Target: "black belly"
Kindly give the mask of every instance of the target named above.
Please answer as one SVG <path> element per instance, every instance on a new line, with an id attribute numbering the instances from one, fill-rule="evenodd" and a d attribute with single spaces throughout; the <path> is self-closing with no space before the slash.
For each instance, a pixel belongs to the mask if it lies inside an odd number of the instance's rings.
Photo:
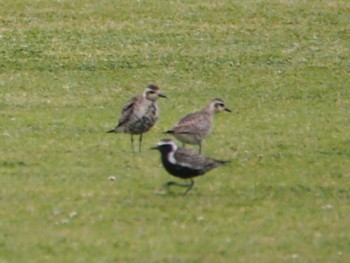
<path id="1" fill-rule="evenodd" d="M 162 159 L 162 162 L 165 169 L 173 176 L 181 178 L 186 179 L 198 176 L 203 174 L 203 170 L 195 169 L 189 168 L 191 167 L 186 167 L 178 165 L 175 165 L 171 163 L 164 159 Z"/>

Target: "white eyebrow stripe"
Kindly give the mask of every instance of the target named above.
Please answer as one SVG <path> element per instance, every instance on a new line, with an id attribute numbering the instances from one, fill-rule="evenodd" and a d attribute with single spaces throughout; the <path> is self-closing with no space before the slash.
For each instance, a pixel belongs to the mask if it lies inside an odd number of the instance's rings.
<path id="1" fill-rule="evenodd" d="M 156 145 L 160 146 L 167 145 L 171 145 L 174 152 L 175 152 L 178 147 L 177 146 L 173 141 L 161 141 Z"/>

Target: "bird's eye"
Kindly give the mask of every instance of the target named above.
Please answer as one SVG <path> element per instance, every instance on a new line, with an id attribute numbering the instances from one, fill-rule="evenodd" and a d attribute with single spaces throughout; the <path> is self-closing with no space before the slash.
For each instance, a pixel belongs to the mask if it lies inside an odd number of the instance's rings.
<path id="1" fill-rule="evenodd" d="M 222 103 L 220 103 L 216 105 L 218 106 L 216 107 L 222 107 L 226 106 Z"/>

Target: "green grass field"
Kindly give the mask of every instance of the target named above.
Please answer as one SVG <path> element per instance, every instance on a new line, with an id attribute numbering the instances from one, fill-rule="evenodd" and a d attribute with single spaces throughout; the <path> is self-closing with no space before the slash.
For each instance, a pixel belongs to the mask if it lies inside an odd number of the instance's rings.
<path id="1" fill-rule="evenodd" d="M 350 3 L 346 0 L 198 1 L 157 1 L 153 0 L 107 1 L 58 0 L 10 1 L 0 0 L 0 223 L 0 262 L 175 262 L 350 262 L 350 15 Z M 162 195 L 155 194 L 171 178 L 162 168 L 158 152 L 148 150 L 165 136 L 161 133 L 172 127 L 181 116 L 203 107 L 214 97 L 221 97 L 234 112 L 216 115 L 214 131 L 204 143 L 204 154 L 219 159 L 230 159 L 231 163 L 197 179 L 194 189 L 185 197 L 176 190 Z M 148 83 L 157 83 L 170 99 L 157 101 L 162 113 L 156 127 L 144 136 L 143 153 L 133 157 L 130 151 L 130 136 L 126 134 L 105 134 L 115 125 L 122 106 L 132 96 L 142 92 Z M 107 180 L 114 175 L 115 181 Z"/>

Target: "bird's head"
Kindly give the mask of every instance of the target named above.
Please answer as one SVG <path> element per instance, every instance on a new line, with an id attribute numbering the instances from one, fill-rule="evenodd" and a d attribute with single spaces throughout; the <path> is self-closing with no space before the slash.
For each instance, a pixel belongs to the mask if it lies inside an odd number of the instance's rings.
<path id="1" fill-rule="evenodd" d="M 163 139 L 155 146 L 150 149 L 154 150 L 158 150 L 162 153 L 167 153 L 176 151 L 178 147 L 177 146 L 171 139 Z"/>
<path id="2" fill-rule="evenodd" d="M 157 97 L 167 98 L 165 94 L 161 93 L 160 90 L 159 86 L 152 84 L 150 84 L 146 89 L 144 92 L 144 96 L 149 100 L 154 102 L 155 101 L 159 98 Z"/>
<path id="3" fill-rule="evenodd" d="M 226 108 L 225 104 L 223 100 L 218 98 L 216 98 L 212 100 L 209 106 L 212 112 L 217 113 L 224 111 L 231 112 L 231 110 L 227 108 Z"/>

